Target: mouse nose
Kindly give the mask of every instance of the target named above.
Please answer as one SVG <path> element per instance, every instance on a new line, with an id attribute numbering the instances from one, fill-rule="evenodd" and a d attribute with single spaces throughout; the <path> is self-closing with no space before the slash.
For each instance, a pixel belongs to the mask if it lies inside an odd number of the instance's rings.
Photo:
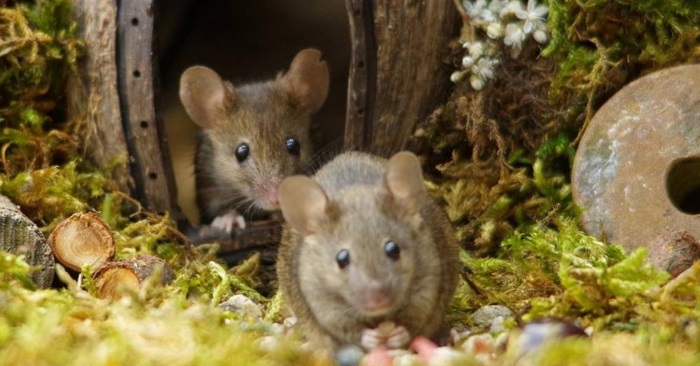
<path id="1" fill-rule="evenodd" d="M 277 189 L 269 189 L 267 193 L 267 199 L 270 204 L 275 207 L 279 207 L 279 198 L 278 194 Z"/>
<path id="2" fill-rule="evenodd" d="M 388 311 L 392 305 L 392 298 L 390 290 L 386 285 L 381 283 L 378 281 L 366 280 L 370 283 L 366 284 L 360 295 L 363 307 L 366 312 L 373 314 L 379 314 Z"/>
<path id="3" fill-rule="evenodd" d="M 390 299 L 387 293 L 383 291 L 368 291 L 366 299 L 365 306 L 366 310 L 371 312 L 380 311 L 384 310 L 389 307 L 390 303 Z"/>

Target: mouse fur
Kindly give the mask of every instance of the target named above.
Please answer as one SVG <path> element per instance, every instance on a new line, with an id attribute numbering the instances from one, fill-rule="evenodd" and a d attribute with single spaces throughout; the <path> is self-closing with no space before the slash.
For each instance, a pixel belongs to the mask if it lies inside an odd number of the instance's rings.
<path id="1" fill-rule="evenodd" d="M 203 223 L 210 223 L 216 218 L 235 212 L 249 219 L 254 219 L 279 210 L 278 187 L 283 178 L 302 172 L 309 163 L 312 152 L 309 130 L 311 117 L 323 104 L 328 93 L 329 81 L 328 68 L 319 51 L 314 49 L 306 49 L 299 52 L 293 60 L 288 71 L 274 79 L 236 86 L 222 79 L 215 71 L 203 66 L 192 66 L 183 73 L 180 82 L 180 98 L 189 116 L 201 128 L 195 160 L 196 195 Z M 288 139 L 298 142 L 298 148 L 289 148 Z M 247 154 L 239 154 L 239 149 L 244 143 L 247 147 Z"/>
<path id="2" fill-rule="evenodd" d="M 323 167 L 313 177 L 295 176 L 285 179 L 279 189 L 282 213 L 287 221 L 278 255 L 277 272 L 282 295 L 296 316 L 305 335 L 317 345 L 334 349 L 347 345 L 361 345 L 362 333 L 389 321 L 406 328 L 411 338 L 418 336 L 434 337 L 443 324 L 444 311 L 454 292 L 459 272 L 458 247 L 452 229 L 444 214 L 427 194 L 417 157 L 409 152 L 398 153 L 388 161 L 368 154 L 353 152 L 342 154 Z M 390 255 L 386 244 L 390 241 L 399 247 L 398 255 Z M 349 261 L 338 261 L 340 251 L 349 251 Z"/>

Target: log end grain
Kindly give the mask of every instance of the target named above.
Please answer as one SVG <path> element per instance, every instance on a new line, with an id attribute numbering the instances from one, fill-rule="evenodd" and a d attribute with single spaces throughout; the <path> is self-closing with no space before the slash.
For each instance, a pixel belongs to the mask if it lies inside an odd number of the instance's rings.
<path id="1" fill-rule="evenodd" d="M 114 256 L 115 245 L 111 228 L 95 213 L 77 213 L 60 223 L 49 237 L 48 241 L 55 257 L 63 265 L 79 272 L 82 266 L 87 264 L 97 268 Z"/>

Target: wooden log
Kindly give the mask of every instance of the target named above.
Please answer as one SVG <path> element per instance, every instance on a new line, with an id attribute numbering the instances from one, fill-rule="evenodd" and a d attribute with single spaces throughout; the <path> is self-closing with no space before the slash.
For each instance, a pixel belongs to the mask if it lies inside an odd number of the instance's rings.
<path id="1" fill-rule="evenodd" d="M 448 57 L 448 42 L 457 34 L 460 20 L 453 1 L 405 0 L 345 0 L 350 18 L 352 54 L 348 92 L 348 103 L 344 143 L 346 149 L 369 151 L 386 157 L 404 148 L 412 133 L 417 122 L 426 118 L 434 108 L 445 100 L 450 87 L 449 74 L 451 69 L 442 61 Z"/>
<path id="2" fill-rule="evenodd" d="M 159 270 L 161 276 L 160 280 L 163 285 L 170 283 L 174 278 L 174 273 L 163 259 L 150 255 L 141 254 L 126 260 L 106 263 L 94 273 L 93 278 L 95 281 L 96 290 L 99 297 L 104 298 L 117 299 L 131 291 L 138 290 L 144 281 Z"/>
<path id="3" fill-rule="evenodd" d="M 76 271 L 80 271 L 82 266 L 87 264 L 96 269 L 113 258 L 115 251 L 115 245 L 111 228 L 95 213 L 77 213 L 60 223 L 49 236 L 48 241 L 55 258 L 63 265 Z"/>
<path id="4" fill-rule="evenodd" d="M 122 161 L 113 171 L 113 177 L 122 191 L 128 192 L 135 186 L 128 164 L 128 151 L 123 128 L 117 84 L 116 41 L 116 22 L 117 6 L 115 0 L 72 0 L 72 15 L 77 27 L 77 37 L 83 40 L 85 47 L 85 55 L 78 61 L 78 73 L 69 75 L 66 88 L 67 100 L 67 118 L 73 125 L 74 135 L 85 137 L 82 142 L 85 155 L 99 167 L 111 167 L 115 162 Z"/>
<path id="5" fill-rule="evenodd" d="M 46 288 L 50 287 L 53 281 L 55 263 L 49 247 L 44 236 L 39 229 L 31 220 L 21 213 L 20 209 L 6 197 L 0 195 L 0 250 L 17 255 L 23 255 L 28 264 L 39 267 L 38 271 L 33 274 L 32 278 L 36 285 L 41 288 Z"/>
<path id="6" fill-rule="evenodd" d="M 177 198 L 174 176 L 162 119 L 156 109 L 158 75 L 155 57 L 153 35 L 155 5 L 153 0 L 124 0 L 119 3 L 118 18 L 118 40 L 119 90 L 124 128 L 132 162 L 132 173 L 136 180 L 135 194 L 146 208 L 161 214 L 169 211 L 176 221 L 181 222 L 184 218 L 177 206 Z"/>

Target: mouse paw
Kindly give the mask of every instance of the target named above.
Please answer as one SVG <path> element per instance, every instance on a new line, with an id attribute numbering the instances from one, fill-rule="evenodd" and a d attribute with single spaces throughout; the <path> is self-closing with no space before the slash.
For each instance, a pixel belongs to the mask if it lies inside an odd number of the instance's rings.
<path id="1" fill-rule="evenodd" d="M 361 342 L 361 346 L 366 350 L 370 351 L 376 348 L 384 343 L 384 338 L 377 329 L 366 329 L 362 331 Z"/>
<path id="2" fill-rule="evenodd" d="M 411 338 L 409 333 L 407 329 L 403 326 L 397 326 L 393 328 L 386 338 L 386 347 L 390 349 L 397 349 L 402 348 L 410 342 Z"/>
<path id="3" fill-rule="evenodd" d="M 230 233 L 236 228 L 245 229 L 246 225 L 244 217 L 235 211 L 230 211 L 225 214 L 218 216 L 214 219 L 210 225 L 211 227 Z"/>
<path id="4" fill-rule="evenodd" d="M 367 350 L 371 350 L 381 346 L 383 346 L 389 349 L 395 349 L 402 348 L 408 344 L 410 340 L 410 335 L 407 329 L 403 326 L 398 326 L 392 322 L 384 322 L 374 329 L 365 329 L 362 334 L 361 341 L 361 345 Z"/>

